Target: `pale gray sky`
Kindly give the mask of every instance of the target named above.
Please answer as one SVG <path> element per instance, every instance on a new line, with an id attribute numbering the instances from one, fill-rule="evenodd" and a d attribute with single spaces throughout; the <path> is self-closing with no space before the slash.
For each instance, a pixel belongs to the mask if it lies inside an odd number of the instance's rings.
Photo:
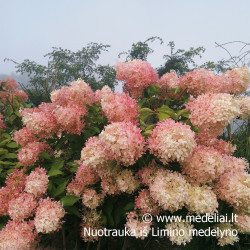
<path id="1" fill-rule="evenodd" d="M 186 49 L 192 46 L 204 46 L 207 50 L 203 60 L 218 60 L 228 55 L 220 48 L 215 48 L 215 42 L 222 43 L 237 40 L 250 42 L 249 26 L 250 22 L 250 0 L 142 0 L 41 0 L 0 0 L 1 21 L 0 26 L 1 35 L 0 44 L 0 73 L 9 74 L 14 71 L 14 64 L 2 61 L 6 56 L 20 62 L 27 58 L 47 65 L 43 55 L 50 51 L 52 46 L 61 47 L 77 51 L 90 42 L 98 42 L 111 45 L 110 51 L 101 55 L 101 63 L 116 64 L 118 53 L 129 49 L 133 42 L 142 41 L 152 36 L 160 36 L 166 44 L 160 45 L 156 41 L 153 46 L 155 53 L 149 57 L 149 62 L 155 67 L 162 63 L 162 56 L 168 52 L 166 45 L 169 41 L 175 41 L 176 47 Z M 239 49 L 234 46 L 230 50 L 237 55 Z"/>

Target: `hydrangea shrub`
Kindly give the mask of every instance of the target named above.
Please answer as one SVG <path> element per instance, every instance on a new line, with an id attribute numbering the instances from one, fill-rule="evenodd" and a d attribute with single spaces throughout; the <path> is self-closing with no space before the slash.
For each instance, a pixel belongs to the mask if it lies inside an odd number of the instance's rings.
<path id="1" fill-rule="evenodd" d="M 134 239 L 145 242 L 150 238 L 150 232 L 154 226 L 169 229 L 181 229 L 186 232 L 194 228 L 217 227 L 230 230 L 237 229 L 242 235 L 250 231 L 249 216 L 250 177 L 248 173 L 249 164 L 245 159 L 232 156 L 235 149 L 232 141 L 227 142 L 217 138 L 234 118 L 246 119 L 250 115 L 249 98 L 238 96 L 249 87 L 250 74 L 246 67 L 236 68 L 218 76 L 204 69 L 194 70 L 179 78 L 173 70 L 160 78 L 148 62 L 134 60 L 116 64 L 117 79 L 124 82 L 124 94 L 114 93 L 107 86 L 100 90 L 93 92 L 88 84 L 80 79 L 51 93 L 51 103 L 43 103 L 36 108 L 21 108 L 23 128 L 13 133 L 13 140 L 19 145 L 18 160 L 22 168 L 9 175 L 0 191 L 0 214 L 10 219 L 0 232 L 0 249 L 26 249 L 42 244 L 47 235 L 62 229 L 64 246 L 68 244 L 72 248 L 78 244 L 93 244 L 97 241 L 101 244 L 99 236 L 85 234 L 84 229 L 125 228 L 135 232 Z M 148 213 L 154 215 L 193 215 L 214 214 L 215 212 L 222 215 L 236 213 L 240 220 L 235 223 L 207 224 L 201 225 L 184 221 L 167 223 L 159 223 L 155 220 L 149 223 L 143 222 L 143 214 Z M 239 241 L 239 236 L 218 236 L 218 240 L 209 238 L 207 244 L 229 245 Z M 192 236 L 187 234 L 183 236 L 171 236 L 167 239 L 173 244 L 180 245 L 192 244 Z M 81 243 L 77 240 L 71 241 L 73 223 L 76 237 L 81 236 Z M 14 232 L 18 236 L 13 240 L 12 236 Z M 142 228 L 146 234 L 139 234 Z M 17 232 L 13 228 L 20 228 Z"/>

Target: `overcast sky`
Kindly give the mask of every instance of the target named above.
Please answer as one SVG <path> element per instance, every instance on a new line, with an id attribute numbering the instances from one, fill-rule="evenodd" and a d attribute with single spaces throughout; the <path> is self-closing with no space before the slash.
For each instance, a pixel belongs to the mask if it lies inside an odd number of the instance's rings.
<path id="1" fill-rule="evenodd" d="M 250 42 L 250 0 L 140 0 L 40 0 L 0 0 L 1 21 L 0 26 L 1 35 L 0 44 L 0 73 L 9 74 L 14 71 L 14 65 L 9 62 L 3 62 L 4 57 L 11 58 L 20 62 L 27 58 L 46 65 L 46 60 L 42 56 L 50 51 L 52 46 L 61 47 L 77 51 L 90 42 L 98 42 L 111 45 L 110 51 L 101 55 L 101 63 L 108 63 L 112 65 L 116 63 L 119 52 L 128 50 L 133 42 L 143 41 L 152 36 L 160 36 L 166 44 L 160 45 L 157 41 L 152 45 L 156 52 L 149 58 L 149 62 L 155 67 L 162 63 L 162 56 L 168 53 L 167 43 L 174 40 L 177 48 L 187 49 L 192 46 L 203 46 L 207 49 L 203 59 L 215 61 L 228 56 L 221 48 L 215 48 L 215 42 L 222 43 L 237 40 Z M 239 47 L 231 46 L 229 50 L 236 55 L 239 51 Z"/>

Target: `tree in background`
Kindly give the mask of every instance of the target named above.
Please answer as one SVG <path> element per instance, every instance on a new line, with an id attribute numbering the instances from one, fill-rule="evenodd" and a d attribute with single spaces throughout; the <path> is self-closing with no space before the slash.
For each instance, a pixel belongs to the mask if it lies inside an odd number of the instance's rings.
<path id="1" fill-rule="evenodd" d="M 127 55 L 126 60 L 126 61 L 130 60 L 139 59 L 145 61 L 147 61 L 147 56 L 155 51 L 153 49 L 149 47 L 149 42 L 153 42 L 157 40 L 160 41 L 160 44 L 163 44 L 163 42 L 162 38 L 155 36 L 149 38 L 143 42 L 140 41 L 136 43 L 133 43 L 131 49 L 126 52 L 122 52 L 118 55 L 119 59 L 122 55 Z"/>
<path id="2" fill-rule="evenodd" d="M 96 43 L 89 43 L 87 46 L 75 52 L 65 49 L 53 47 L 53 51 L 45 55 L 48 59 L 48 65 L 46 66 L 37 63 L 28 59 L 26 59 L 20 63 L 10 59 L 5 59 L 15 63 L 16 72 L 22 75 L 27 75 L 30 81 L 26 84 L 21 84 L 22 88 L 28 93 L 30 101 L 36 106 L 42 102 L 46 102 L 50 101 L 50 92 L 56 89 L 69 84 L 70 82 L 80 78 L 87 82 L 93 90 L 101 89 L 106 84 L 113 90 L 117 83 L 115 76 L 115 70 L 109 65 L 99 65 L 97 62 L 102 52 L 107 51 L 110 46 Z"/>
<path id="3" fill-rule="evenodd" d="M 163 57 L 165 61 L 157 70 L 160 77 L 166 73 L 172 71 L 170 70 L 175 70 L 178 75 L 181 76 L 192 70 L 196 69 L 200 67 L 220 73 L 232 68 L 229 65 L 229 61 L 224 60 L 220 60 L 220 61 L 216 63 L 212 61 L 208 61 L 201 65 L 198 65 L 195 61 L 195 57 L 202 58 L 202 54 L 205 52 L 205 48 L 201 46 L 197 47 L 198 48 L 191 47 L 187 50 L 181 49 L 176 50 L 174 41 L 170 41 L 167 45 L 170 49 L 170 55 L 164 55 Z M 126 61 L 130 60 L 139 59 L 147 62 L 148 55 L 153 53 L 155 51 L 148 44 L 157 40 L 160 41 L 160 44 L 164 44 L 162 38 L 154 36 L 154 37 L 149 38 L 143 42 L 140 41 L 132 44 L 131 49 L 126 52 L 119 53 L 119 58 L 123 55 L 127 55 Z"/>

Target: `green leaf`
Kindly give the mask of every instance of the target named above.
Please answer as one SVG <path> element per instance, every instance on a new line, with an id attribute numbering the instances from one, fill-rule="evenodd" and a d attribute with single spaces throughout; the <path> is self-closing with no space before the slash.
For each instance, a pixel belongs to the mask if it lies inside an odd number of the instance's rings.
<path id="1" fill-rule="evenodd" d="M 0 164 L 5 165 L 9 165 L 13 166 L 17 164 L 16 163 L 7 161 L 0 161 Z"/>
<path id="2" fill-rule="evenodd" d="M 7 144 L 11 139 L 6 139 L 0 142 L 0 147 L 1 147 Z"/>
<path id="3" fill-rule="evenodd" d="M 145 128 L 145 131 L 152 130 L 156 125 L 157 124 L 152 124 L 150 125 Z"/>
<path id="4" fill-rule="evenodd" d="M 21 117 L 21 114 L 17 111 L 13 112 L 19 117 Z"/>
<path id="5" fill-rule="evenodd" d="M 180 93 L 183 89 L 180 87 L 179 87 L 175 89 L 175 94 Z"/>
<path id="6" fill-rule="evenodd" d="M 117 162 L 115 160 L 111 162 L 110 165 L 110 171 L 111 171 L 117 166 Z"/>
<path id="7" fill-rule="evenodd" d="M 150 116 L 154 114 L 154 111 L 148 108 L 143 108 L 139 110 L 140 114 L 140 118 L 143 122 L 144 121 Z"/>
<path id="8" fill-rule="evenodd" d="M 182 88 L 180 87 L 176 88 L 170 88 L 169 90 L 175 93 L 176 94 L 181 92 L 182 90 Z"/>
<path id="9" fill-rule="evenodd" d="M 59 170 L 55 169 L 51 169 L 48 173 L 49 176 L 55 176 L 63 174 L 63 172 Z"/>
<path id="10" fill-rule="evenodd" d="M 11 142 L 6 145 L 6 146 L 10 148 L 18 148 L 18 144 L 15 142 Z"/>
<path id="11" fill-rule="evenodd" d="M 65 207 L 69 206 L 73 206 L 77 201 L 81 199 L 81 197 L 74 196 L 70 195 L 71 196 L 65 196 L 60 199 L 60 201 L 63 205 Z"/>
<path id="12" fill-rule="evenodd" d="M 9 119 L 10 124 L 12 125 L 14 121 L 17 117 L 16 115 L 12 115 Z"/>
<path id="13" fill-rule="evenodd" d="M 144 136 L 150 136 L 152 131 L 153 130 L 148 130 L 144 132 L 141 134 Z"/>
<path id="14" fill-rule="evenodd" d="M 158 94 L 160 88 L 159 85 L 155 84 L 157 85 L 152 85 L 147 88 L 147 92 L 149 96 L 153 96 L 157 94 Z"/>
<path id="15" fill-rule="evenodd" d="M 11 139 L 11 137 L 8 133 L 4 133 L 2 134 L 5 138 L 10 139 Z"/>
<path id="16" fill-rule="evenodd" d="M 15 153 L 8 153 L 4 155 L 4 158 L 10 159 L 14 159 L 17 158 L 17 154 Z"/>
<path id="17" fill-rule="evenodd" d="M 126 204 L 123 209 L 126 213 L 127 212 L 134 209 L 134 202 L 130 202 Z"/>
<path id="18" fill-rule="evenodd" d="M 52 194 L 54 198 L 58 196 L 64 192 L 67 184 L 68 182 L 68 180 L 64 182 L 57 187 L 52 193 Z"/>
<path id="19" fill-rule="evenodd" d="M 77 208 L 74 206 L 67 206 L 66 208 L 65 206 L 65 211 L 69 214 L 75 215 L 80 218 L 81 217 L 79 212 Z"/>
<path id="20" fill-rule="evenodd" d="M 8 217 L 6 216 L 1 216 L 0 219 L 0 230 L 6 225 L 8 221 Z"/>
<path id="21" fill-rule="evenodd" d="M 186 118 L 189 118 L 190 112 L 189 110 L 183 109 L 184 110 L 179 110 L 177 113 L 177 114 L 178 119 L 181 115 L 182 116 Z"/>
<path id="22" fill-rule="evenodd" d="M 8 116 L 12 115 L 13 112 L 13 108 L 9 105 L 7 108 L 6 117 L 10 117 Z"/>
<path id="23" fill-rule="evenodd" d="M 165 105 L 162 105 L 161 107 L 157 109 L 158 113 L 158 117 L 160 121 L 170 118 L 170 117 L 175 120 L 176 119 L 176 115 L 174 110 Z"/>
<path id="24" fill-rule="evenodd" d="M 107 215 L 106 217 L 103 213 L 100 219 L 101 226 L 102 225 L 106 225 L 107 223 Z"/>
<path id="25" fill-rule="evenodd" d="M 64 164 L 64 160 L 62 159 L 54 159 L 54 160 L 50 165 L 52 171 L 52 169 L 55 170 L 61 170 L 59 169 L 63 168 Z"/>
<path id="26" fill-rule="evenodd" d="M 43 158 L 47 160 L 51 160 L 51 156 L 47 153 L 45 152 L 41 152 L 39 155 Z"/>
<path id="27" fill-rule="evenodd" d="M 3 154 L 9 153 L 8 152 L 8 150 L 6 149 L 0 148 L 0 155 Z"/>
<path id="28" fill-rule="evenodd" d="M 14 169 L 10 169 L 5 173 L 10 174 L 14 172 Z"/>
<path id="29" fill-rule="evenodd" d="M 170 115 L 164 112 L 161 112 L 157 113 L 159 120 L 162 121 L 166 119 L 170 118 Z"/>

